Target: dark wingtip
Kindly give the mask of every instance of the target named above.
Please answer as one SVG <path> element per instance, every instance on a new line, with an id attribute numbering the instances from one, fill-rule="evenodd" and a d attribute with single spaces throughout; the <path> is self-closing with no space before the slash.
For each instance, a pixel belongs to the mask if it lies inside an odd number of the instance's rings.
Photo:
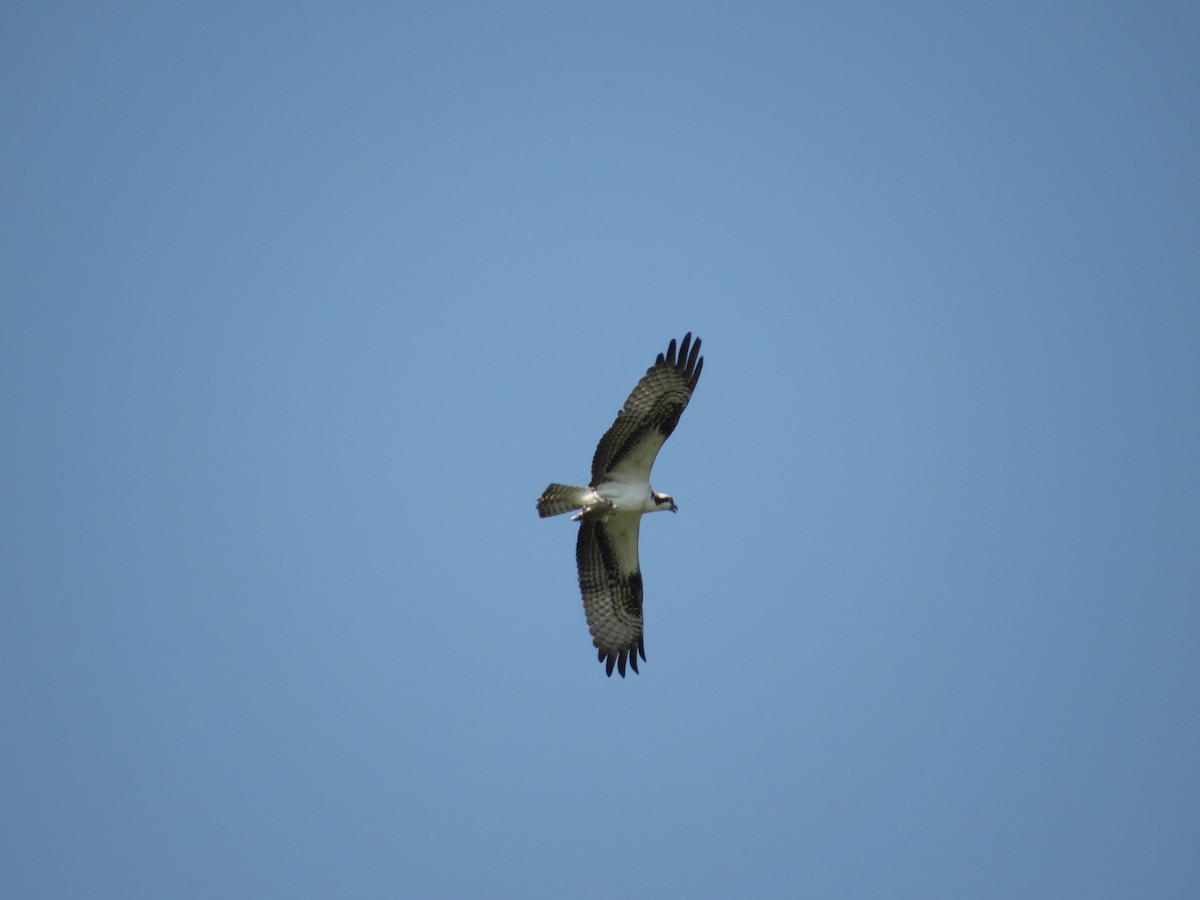
<path id="1" fill-rule="evenodd" d="M 642 661 L 646 660 L 643 642 L 639 639 L 639 646 L 635 649 L 623 650 L 618 653 L 601 649 L 598 649 L 598 660 L 605 665 L 607 677 L 611 677 L 615 669 L 622 678 L 626 677 L 627 665 L 632 668 L 633 672 L 639 674 L 637 658 L 640 654 Z"/>
<path id="2" fill-rule="evenodd" d="M 697 383 L 703 366 L 703 359 L 700 355 L 701 340 L 698 336 L 690 348 L 690 352 L 681 349 L 680 364 L 684 371 L 690 374 L 689 385 L 693 390 Z M 684 348 L 686 348 L 691 336 L 690 331 L 684 340 Z M 683 357 L 686 352 L 686 359 Z"/>
<path id="3" fill-rule="evenodd" d="M 689 355 L 689 350 L 692 339 L 692 334 L 689 330 L 685 335 L 680 344 L 678 360 L 681 365 L 685 364 Z"/>
<path id="4" fill-rule="evenodd" d="M 694 383 L 704 360 L 699 356 L 701 340 L 698 336 L 693 341 L 693 334 L 689 330 L 680 342 L 672 338 L 665 354 L 661 352 L 657 354 L 655 365 L 667 364 L 684 370 L 693 373 L 691 383 L 694 387 Z"/>

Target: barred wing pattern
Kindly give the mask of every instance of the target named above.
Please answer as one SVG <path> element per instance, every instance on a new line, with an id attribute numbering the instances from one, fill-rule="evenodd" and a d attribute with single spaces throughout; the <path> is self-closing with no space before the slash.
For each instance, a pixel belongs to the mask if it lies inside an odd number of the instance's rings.
<path id="1" fill-rule="evenodd" d="M 673 431 L 695 388 L 703 366 L 703 359 L 699 355 L 701 339 L 693 340 L 689 331 L 676 349 L 676 340 L 671 340 L 666 354 L 661 353 L 632 391 L 616 419 L 599 442 L 593 458 L 591 487 L 608 481 L 646 482 L 660 448 Z"/>
<path id="2" fill-rule="evenodd" d="M 615 665 L 623 678 L 626 673 L 626 662 L 638 673 L 638 654 L 645 661 L 642 612 L 643 588 L 638 558 L 638 538 L 640 515 L 612 516 L 606 523 L 584 520 L 580 526 L 577 544 L 577 560 L 580 586 L 586 617 L 599 660 L 606 664 L 607 675 L 611 676 Z"/>

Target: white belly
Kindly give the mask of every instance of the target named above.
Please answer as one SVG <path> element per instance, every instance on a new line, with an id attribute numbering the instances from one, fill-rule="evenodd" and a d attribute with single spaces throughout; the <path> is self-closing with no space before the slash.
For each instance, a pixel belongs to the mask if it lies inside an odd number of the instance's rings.
<path id="1" fill-rule="evenodd" d="M 652 498 L 649 483 L 631 484 L 619 482 L 607 482 L 600 485 L 595 489 L 598 496 L 602 499 L 614 503 L 618 512 L 643 511 L 654 509 L 655 505 Z"/>

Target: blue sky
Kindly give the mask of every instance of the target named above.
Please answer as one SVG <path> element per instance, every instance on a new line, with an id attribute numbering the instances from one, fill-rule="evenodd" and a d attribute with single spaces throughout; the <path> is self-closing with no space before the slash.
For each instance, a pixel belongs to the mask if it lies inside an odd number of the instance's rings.
<path id="1" fill-rule="evenodd" d="M 35 4 L 10 11 L 0 43 L 4 203 L 0 205 L 0 373 L 5 513 L 0 553 L 0 895 L 16 897 L 731 897 L 1185 897 L 1200 884 L 1200 351 L 1199 13 L 1193 3 L 970 4 Z M 585 481 L 595 442 L 653 356 L 689 329 L 704 338 L 705 376 L 653 476 L 681 507 L 642 528 L 647 660 L 639 677 L 607 679 L 594 657 L 575 584 L 573 524 L 537 518 L 532 504 L 546 481 Z"/>

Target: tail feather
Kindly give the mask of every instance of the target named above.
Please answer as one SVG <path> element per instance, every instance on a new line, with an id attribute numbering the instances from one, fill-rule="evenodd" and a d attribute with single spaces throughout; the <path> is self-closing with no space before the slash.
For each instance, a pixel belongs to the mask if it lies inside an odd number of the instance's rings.
<path id="1" fill-rule="evenodd" d="M 540 517 L 547 517 L 557 515 L 574 510 L 582 509 L 591 490 L 590 488 L 551 483 L 543 492 L 537 503 L 537 509 Z"/>

